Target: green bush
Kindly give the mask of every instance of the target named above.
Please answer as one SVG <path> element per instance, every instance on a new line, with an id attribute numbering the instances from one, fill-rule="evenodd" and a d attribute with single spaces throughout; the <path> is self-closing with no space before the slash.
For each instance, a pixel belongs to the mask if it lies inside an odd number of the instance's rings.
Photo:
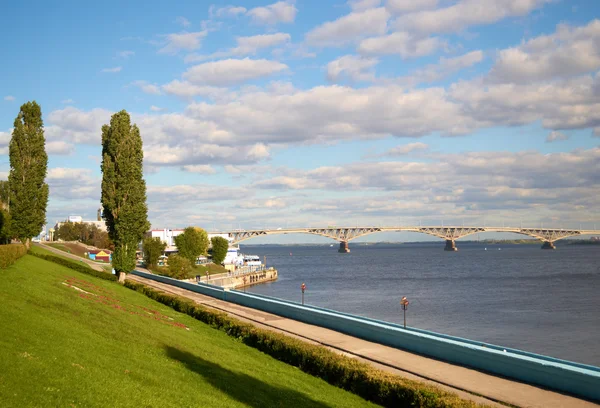
<path id="1" fill-rule="evenodd" d="M 7 245 L 0 245 L 0 268 L 6 268 L 11 265 L 28 252 L 25 246 L 20 244 L 9 244 Z"/>
<path id="2" fill-rule="evenodd" d="M 186 258 L 176 254 L 173 254 L 168 257 L 168 262 L 167 275 L 175 279 L 186 279 L 193 271 L 191 262 Z"/>
<path id="3" fill-rule="evenodd" d="M 97 271 L 89 267 L 84 263 L 82 261 L 78 262 L 57 256 L 52 255 L 42 254 L 31 252 L 31 255 L 66 267 L 77 271 L 83 273 L 97 277 L 105 280 L 114 281 L 118 280 L 118 276 L 105 272 Z"/>
<path id="4" fill-rule="evenodd" d="M 240 340 L 246 344 L 259 350 L 279 360 L 299 368 L 305 372 L 322 379 L 333 385 L 349 391 L 375 403 L 388 407 L 474 407 L 479 406 L 473 402 L 461 399 L 456 395 L 427 384 L 421 383 L 386 373 L 358 360 L 337 354 L 321 346 L 314 345 L 277 333 L 257 328 L 252 325 L 230 317 L 224 313 L 210 310 L 196 304 L 191 300 L 159 292 L 144 285 L 126 280 L 125 286 L 141 293 L 180 312 L 185 313 Z"/>

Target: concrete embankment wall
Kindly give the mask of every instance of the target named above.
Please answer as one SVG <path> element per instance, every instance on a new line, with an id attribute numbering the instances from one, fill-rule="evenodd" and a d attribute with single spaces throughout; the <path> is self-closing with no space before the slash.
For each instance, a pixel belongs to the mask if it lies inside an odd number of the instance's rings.
<path id="1" fill-rule="evenodd" d="M 171 278 L 135 271 L 133 274 L 186 289 L 223 300 L 311 324 L 339 331 L 363 339 L 399 348 L 446 361 L 478 369 L 510 378 L 554 389 L 590 399 L 600 401 L 600 368 L 517 350 L 417 329 L 404 328 L 399 325 L 311 306 L 304 305 L 266 296 L 226 290 L 211 285 L 182 282 Z"/>

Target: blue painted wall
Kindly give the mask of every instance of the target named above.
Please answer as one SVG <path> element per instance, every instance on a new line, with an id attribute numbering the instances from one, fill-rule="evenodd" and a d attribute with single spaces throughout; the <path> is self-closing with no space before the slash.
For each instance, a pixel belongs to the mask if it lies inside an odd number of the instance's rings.
<path id="1" fill-rule="evenodd" d="M 236 291 L 226 291 L 219 287 L 206 284 L 187 283 L 166 277 L 134 271 L 133 274 L 186 289 L 223 300 L 311 324 L 335 330 L 360 338 L 414 352 L 446 361 L 558 390 L 593 400 L 600 400 L 600 368 L 527 352 L 421 330 L 401 327 L 395 324 L 287 301 L 270 297 Z"/>

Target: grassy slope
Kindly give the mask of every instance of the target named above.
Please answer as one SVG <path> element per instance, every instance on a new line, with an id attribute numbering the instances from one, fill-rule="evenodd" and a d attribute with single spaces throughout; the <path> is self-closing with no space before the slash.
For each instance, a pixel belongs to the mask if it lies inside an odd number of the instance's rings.
<path id="1" fill-rule="evenodd" d="M 91 277 L 37 258 L 26 256 L 7 269 L 0 271 L 0 392 L 0 406 L 104 406 L 194 406 L 213 407 L 236 406 L 335 407 L 370 406 L 365 401 L 265 355 L 230 338 L 225 334 L 116 284 Z M 100 296 L 86 295 L 62 283 L 73 278 L 72 284 Z"/>

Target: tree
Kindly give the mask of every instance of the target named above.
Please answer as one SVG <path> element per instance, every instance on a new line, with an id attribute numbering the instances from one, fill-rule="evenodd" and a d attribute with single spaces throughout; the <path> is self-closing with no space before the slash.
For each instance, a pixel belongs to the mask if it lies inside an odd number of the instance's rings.
<path id="1" fill-rule="evenodd" d="M 9 212 L 0 206 L 0 245 L 7 244 L 11 243 L 11 238 L 12 236 L 10 228 L 11 228 L 11 221 Z"/>
<path id="2" fill-rule="evenodd" d="M 177 247 L 179 255 L 187 259 L 194 265 L 198 256 L 207 254 L 208 245 L 208 236 L 205 230 L 195 227 L 187 227 L 182 234 L 175 237 L 175 244 Z"/>
<path id="3" fill-rule="evenodd" d="M 221 264 L 224 260 L 226 256 L 229 245 L 228 241 L 225 238 L 218 236 L 211 238 L 212 250 L 212 257 L 213 263 L 217 264 Z"/>
<path id="4" fill-rule="evenodd" d="M 109 237 L 115 245 L 112 260 L 113 267 L 119 275 L 119 281 L 124 281 L 126 273 L 134 269 L 136 262 L 136 252 L 139 243 L 150 226 L 147 219 L 146 186 L 143 177 L 143 160 L 142 139 L 138 128 L 135 124 L 131 126 L 130 115 L 124 110 L 114 114 L 111 118 L 110 125 L 102 126 L 102 160 L 101 169 L 103 173 L 101 199 L 103 210 L 103 216 L 107 225 Z"/>
<path id="5" fill-rule="evenodd" d="M 158 262 L 159 258 L 163 253 L 167 245 L 161 239 L 157 237 L 153 238 L 152 237 L 148 237 L 143 240 L 143 246 L 144 260 L 148 268 L 156 266 Z"/>
<path id="6" fill-rule="evenodd" d="M 173 254 L 168 257 L 168 275 L 173 278 L 178 279 L 184 279 L 188 277 L 193 270 L 192 265 L 188 259 L 177 254 Z"/>
<path id="7" fill-rule="evenodd" d="M 11 233 L 29 248 L 30 244 L 30 239 L 39 234 L 45 222 L 49 190 L 48 186 L 45 182 L 48 158 L 45 149 L 45 142 L 41 108 L 34 100 L 22 105 L 19 113 L 14 122 L 14 128 L 9 146 L 10 166 L 9 181 L 10 198 L 9 203 L 12 222 Z"/>
<path id="8" fill-rule="evenodd" d="M 8 181 L 6 181 L 0 180 L 0 209 L 4 209 L 9 210 L 10 192 L 9 185 Z"/>

